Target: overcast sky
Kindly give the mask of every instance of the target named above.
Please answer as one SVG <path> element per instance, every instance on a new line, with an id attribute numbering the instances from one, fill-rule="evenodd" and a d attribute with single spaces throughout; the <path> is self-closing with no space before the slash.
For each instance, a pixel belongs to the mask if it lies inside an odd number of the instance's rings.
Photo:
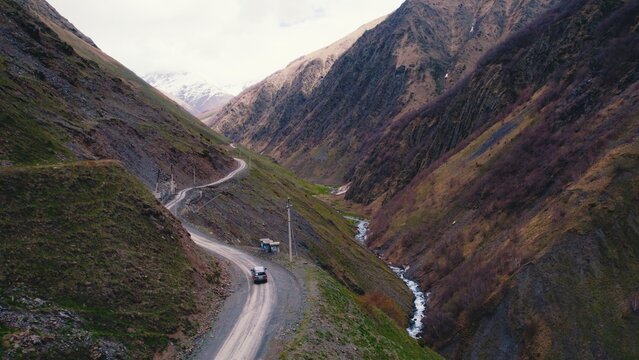
<path id="1" fill-rule="evenodd" d="M 298 57 L 330 44 L 353 31 L 361 25 L 391 12 L 400 6 L 403 0 L 144 0 L 48 0 L 54 7 L 84 33 L 93 39 L 101 49 L 140 75 L 155 71 L 184 72 L 194 73 L 220 86 L 236 92 L 246 83 L 259 81 Z"/>

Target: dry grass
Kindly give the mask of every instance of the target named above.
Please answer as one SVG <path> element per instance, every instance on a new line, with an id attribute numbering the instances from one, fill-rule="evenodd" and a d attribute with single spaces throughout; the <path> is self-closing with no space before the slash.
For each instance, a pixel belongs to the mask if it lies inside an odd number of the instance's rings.
<path id="1" fill-rule="evenodd" d="M 373 290 L 372 292 L 362 295 L 357 298 L 361 306 L 368 311 L 370 315 L 374 316 L 378 312 L 374 309 L 380 310 L 385 314 L 392 319 L 399 325 L 406 325 L 407 320 L 404 311 L 398 306 L 397 302 L 390 298 L 379 290 Z"/>

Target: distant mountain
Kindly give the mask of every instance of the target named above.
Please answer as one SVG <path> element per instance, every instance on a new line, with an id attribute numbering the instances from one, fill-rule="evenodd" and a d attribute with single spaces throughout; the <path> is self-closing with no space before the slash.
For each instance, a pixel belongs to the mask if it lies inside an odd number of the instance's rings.
<path id="1" fill-rule="evenodd" d="M 233 97 L 233 96 L 214 84 L 208 82 L 197 76 L 185 72 L 179 73 L 163 73 L 157 72 L 143 76 L 144 80 L 177 102 L 194 115 L 199 117 L 208 112 L 214 112 L 218 110 L 228 103 Z"/>
<path id="2" fill-rule="evenodd" d="M 379 136 L 402 116 L 440 95 L 473 70 L 479 58 L 494 45 L 530 22 L 539 14 L 553 5 L 558 0 L 489 1 L 408 0 L 396 11 L 386 18 L 362 29 L 327 64 L 321 61 L 296 62 L 259 85 L 242 93 L 211 122 L 213 128 L 232 138 L 269 155 L 308 178 L 327 183 L 341 183 L 347 181 L 362 157 L 377 144 Z M 291 72 L 294 76 L 284 76 L 291 85 L 282 88 L 280 78 Z"/>

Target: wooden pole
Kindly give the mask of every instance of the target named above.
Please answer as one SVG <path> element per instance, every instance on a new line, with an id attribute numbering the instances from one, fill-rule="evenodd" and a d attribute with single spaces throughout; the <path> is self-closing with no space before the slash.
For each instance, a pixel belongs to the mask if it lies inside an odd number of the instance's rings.
<path id="1" fill-rule="evenodd" d="M 288 222 L 288 228 L 289 248 L 289 259 L 292 263 L 293 260 L 292 247 L 292 242 L 291 221 L 291 210 L 292 206 L 290 197 L 287 201 Z"/>

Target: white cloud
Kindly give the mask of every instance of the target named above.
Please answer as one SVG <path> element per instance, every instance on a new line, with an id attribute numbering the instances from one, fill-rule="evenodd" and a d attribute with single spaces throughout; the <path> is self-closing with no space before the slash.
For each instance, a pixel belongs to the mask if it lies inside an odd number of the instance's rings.
<path id="1" fill-rule="evenodd" d="M 242 84 L 262 79 L 298 57 L 327 45 L 355 30 L 360 25 L 391 12 L 401 5 L 402 0 L 204 0 L 161 1 L 157 0 L 48 0 L 56 9 L 96 42 L 100 48 L 139 74 L 157 71 L 184 71 L 198 74 L 212 82 L 237 91 Z"/>

